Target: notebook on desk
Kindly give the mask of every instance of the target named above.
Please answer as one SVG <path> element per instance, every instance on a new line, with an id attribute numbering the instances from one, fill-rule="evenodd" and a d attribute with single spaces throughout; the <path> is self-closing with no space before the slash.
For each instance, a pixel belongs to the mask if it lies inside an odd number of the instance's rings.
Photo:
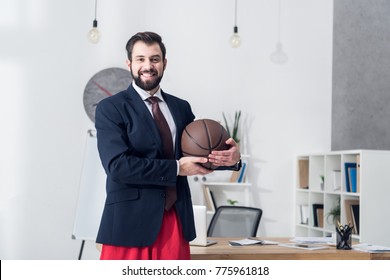
<path id="1" fill-rule="evenodd" d="M 196 238 L 190 242 L 191 247 L 192 246 L 207 246 L 218 243 L 216 241 L 210 240 L 207 239 L 207 214 L 206 206 L 202 205 L 193 205 L 194 216 L 196 231 Z"/>

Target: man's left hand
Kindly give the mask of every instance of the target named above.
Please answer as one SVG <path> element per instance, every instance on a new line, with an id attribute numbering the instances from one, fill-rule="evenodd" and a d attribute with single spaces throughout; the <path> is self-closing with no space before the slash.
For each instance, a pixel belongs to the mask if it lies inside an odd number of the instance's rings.
<path id="1" fill-rule="evenodd" d="M 218 166 L 232 166 L 236 164 L 240 159 L 240 153 L 238 145 L 233 139 L 234 138 L 229 138 L 225 143 L 231 147 L 227 150 L 217 151 L 213 151 L 208 155 L 209 162 L 213 163 L 213 165 Z"/>

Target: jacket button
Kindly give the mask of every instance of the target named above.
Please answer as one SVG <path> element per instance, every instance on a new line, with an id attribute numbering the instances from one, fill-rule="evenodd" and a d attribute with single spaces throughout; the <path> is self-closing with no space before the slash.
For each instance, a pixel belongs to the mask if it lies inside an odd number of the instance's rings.
<path id="1" fill-rule="evenodd" d="M 166 193 L 164 192 L 160 195 L 164 198 L 166 197 Z"/>

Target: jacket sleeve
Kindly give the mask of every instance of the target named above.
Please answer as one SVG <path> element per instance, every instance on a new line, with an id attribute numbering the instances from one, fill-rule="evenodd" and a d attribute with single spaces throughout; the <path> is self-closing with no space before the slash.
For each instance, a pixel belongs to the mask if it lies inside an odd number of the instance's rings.
<path id="1" fill-rule="evenodd" d="M 154 135 L 142 116 L 141 116 L 128 105 L 128 108 L 122 103 L 113 102 L 112 98 L 106 98 L 99 103 L 96 109 L 95 120 L 95 126 L 97 131 L 98 149 L 101 161 L 107 175 L 110 179 L 118 183 L 132 185 L 146 185 L 175 186 L 177 178 L 177 165 L 176 160 L 169 160 L 161 158 L 158 153 L 158 144 L 155 139 Z"/>

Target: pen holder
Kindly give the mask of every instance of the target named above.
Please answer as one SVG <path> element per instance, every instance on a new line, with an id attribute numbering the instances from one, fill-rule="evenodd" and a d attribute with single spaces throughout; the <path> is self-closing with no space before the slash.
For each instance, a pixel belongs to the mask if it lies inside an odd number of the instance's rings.
<path id="1" fill-rule="evenodd" d="M 352 249 L 352 228 L 348 226 L 338 226 L 340 227 L 336 227 L 336 247 L 337 249 L 348 250 Z"/>

